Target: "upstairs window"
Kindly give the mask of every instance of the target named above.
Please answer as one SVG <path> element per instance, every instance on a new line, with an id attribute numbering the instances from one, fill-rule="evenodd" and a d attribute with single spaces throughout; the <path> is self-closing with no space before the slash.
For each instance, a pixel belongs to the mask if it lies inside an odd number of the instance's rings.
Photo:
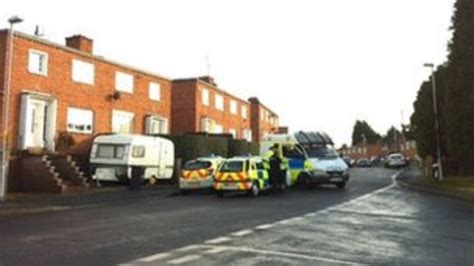
<path id="1" fill-rule="evenodd" d="M 215 99 L 215 107 L 217 110 L 224 111 L 224 99 L 222 95 L 216 94 Z"/>
<path id="2" fill-rule="evenodd" d="M 30 49 L 29 51 L 28 66 L 28 70 L 30 73 L 42 75 L 47 76 L 48 64 L 48 54 L 44 52 L 34 50 Z"/>
<path id="3" fill-rule="evenodd" d="M 238 110 L 237 102 L 235 100 L 231 100 L 230 103 L 230 112 L 233 114 L 237 114 L 237 108 Z"/>
<path id="4" fill-rule="evenodd" d="M 128 93 L 133 93 L 134 87 L 134 78 L 132 75 L 117 71 L 115 77 L 115 87 L 117 91 L 120 91 Z"/>
<path id="5" fill-rule="evenodd" d="M 242 106 L 241 111 L 241 115 L 243 119 L 247 119 L 247 108 L 244 106 Z"/>
<path id="6" fill-rule="evenodd" d="M 75 59 L 73 59 L 72 64 L 72 79 L 73 81 L 87 84 L 92 85 L 94 84 L 94 65 L 90 63 L 85 62 Z"/>
<path id="7" fill-rule="evenodd" d="M 151 82 L 149 85 L 149 98 L 152 100 L 156 101 L 160 101 L 161 99 L 161 86 L 160 84 Z"/>
<path id="8" fill-rule="evenodd" d="M 208 90 L 204 88 L 202 90 L 202 104 L 206 106 L 209 106 L 209 90 Z"/>

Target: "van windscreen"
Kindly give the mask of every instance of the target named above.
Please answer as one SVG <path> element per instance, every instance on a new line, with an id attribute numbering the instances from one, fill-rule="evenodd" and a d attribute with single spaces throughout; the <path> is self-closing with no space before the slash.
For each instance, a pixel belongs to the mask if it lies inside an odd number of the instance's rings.
<path id="1" fill-rule="evenodd" d="M 243 172 L 244 164 L 244 162 L 242 161 L 226 161 L 228 162 L 224 162 L 220 169 L 220 172 Z"/>
<path id="2" fill-rule="evenodd" d="M 211 163 L 209 161 L 205 161 L 193 160 L 194 161 L 189 161 L 185 164 L 184 169 L 185 170 L 192 170 L 207 169 L 211 167 Z"/>

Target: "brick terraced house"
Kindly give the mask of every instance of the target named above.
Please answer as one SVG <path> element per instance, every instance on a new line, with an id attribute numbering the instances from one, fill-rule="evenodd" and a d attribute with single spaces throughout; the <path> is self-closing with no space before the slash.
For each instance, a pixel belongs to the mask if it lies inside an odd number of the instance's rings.
<path id="1" fill-rule="evenodd" d="M 204 77 L 172 80 L 172 132 L 177 134 L 184 133 L 204 132 L 213 133 L 228 133 L 239 139 L 245 139 L 249 141 L 259 142 L 261 136 L 265 133 L 271 132 L 273 128 L 277 127 L 278 121 L 275 114 L 261 104 L 255 104 L 241 99 L 219 88 L 212 77 L 206 76 Z M 255 113 L 253 110 L 262 110 L 262 115 L 260 112 Z"/>
<path id="2" fill-rule="evenodd" d="M 54 151 L 60 132 L 65 132 L 73 137 L 76 142 L 89 138 L 98 133 L 113 132 L 145 134 L 150 133 L 168 133 L 170 124 L 171 102 L 171 82 L 167 78 L 123 64 L 115 62 L 93 54 L 93 40 L 77 34 L 66 39 L 66 45 L 61 45 L 33 36 L 15 31 L 13 43 L 13 62 L 11 76 L 9 116 L 9 143 L 12 150 L 24 150 L 34 147 Z M 4 84 L 4 76 L 6 72 L 8 31 L 4 30 L 0 32 L 0 83 Z"/>
<path id="3" fill-rule="evenodd" d="M 267 107 L 260 102 L 258 98 L 253 97 L 249 99 L 251 110 L 251 127 L 253 134 L 252 140 L 255 142 L 259 142 L 265 135 L 275 133 L 288 133 L 288 128 L 279 128 L 279 118 L 277 114 Z"/>

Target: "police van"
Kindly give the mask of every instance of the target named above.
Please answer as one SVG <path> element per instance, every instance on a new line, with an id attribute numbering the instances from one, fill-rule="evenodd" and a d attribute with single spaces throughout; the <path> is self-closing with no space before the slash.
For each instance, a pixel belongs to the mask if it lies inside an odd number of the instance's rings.
<path id="1" fill-rule="evenodd" d="M 269 174 L 264 165 L 264 160 L 260 157 L 235 157 L 233 158 L 227 159 L 222 162 L 216 174 L 214 182 L 214 189 L 219 197 L 223 197 L 225 193 L 233 191 L 246 192 L 253 196 L 258 196 L 261 191 L 271 189 Z"/>
<path id="2" fill-rule="evenodd" d="M 297 184 L 303 187 L 311 187 L 323 184 L 331 184 L 340 189 L 344 188 L 349 178 L 349 168 L 333 147 L 334 144 L 331 138 L 324 132 L 303 132 L 301 131 L 294 134 L 280 134 L 268 135 L 262 139 L 260 154 L 266 154 L 272 147 L 277 147 L 287 165 L 289 180 L 292 185 Z"/>
<path id="3" fill-rule="evenodd" d="M 212 156 L 210 157 L 205 157 L 199 158 L 186 162 L 181 173 L 179 181 L 179 187 L 182 194 L 186 194 L 192 190 L 205 189 L 212 189 L 215 175 L 220 164 L 223 160 L 223 158 L 219 156 Z"/>

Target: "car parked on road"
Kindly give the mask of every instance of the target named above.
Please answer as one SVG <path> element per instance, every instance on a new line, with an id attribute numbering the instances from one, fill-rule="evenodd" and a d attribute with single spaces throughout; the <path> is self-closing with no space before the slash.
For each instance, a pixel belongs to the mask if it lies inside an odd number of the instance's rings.
<path id="1" fill-rule="evenodd" d="M 227 159 L 222 162 L 216 174 L 214 182 L 214 189 L 219 197 L 223 197 L 226 192 L 237 191 L 246 192 L 253 196 L 258 196 L 260 192 L 271 188 L 269 174 L 264 165 L 264 160 L 260 157 L 235 157 L 233 158 Z"/>
<path id="2" fill-rule="evenodd" d="M 392 154 L 391 153 L 388 157 L 387 155 L 387 159 L 385 162 L 385 167 L 390 168 L 398 168 L 403 167 L 407 165 L 407 162 L 405 158 L 402 154 L 396 153 Z"/>
<path id="3" fill-rule="evenodd" d="M 181 172 L 179 183 L 179 187 L 182 194 L 186 194 L 192 190 L 205 189 L 213 189 L 214 178 L 220 164 L 223 160 L 223 158 L 219 156 L 212 156 L 210 157 L 204 157 L 193 160 L 186 162 Z"/>
<path id="4" fill-rule="evenodd" d="M 370 167 L 372 166 L 370 160 L 366 158 L 362 158 L 358 160 L 357 159 L 356 166 L 359 167 Z"/>

